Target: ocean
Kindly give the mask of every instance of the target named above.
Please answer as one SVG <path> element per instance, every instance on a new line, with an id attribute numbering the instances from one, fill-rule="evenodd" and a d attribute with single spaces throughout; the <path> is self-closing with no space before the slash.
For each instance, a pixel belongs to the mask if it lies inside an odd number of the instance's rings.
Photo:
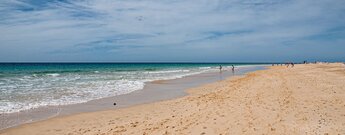
<path id="1" fill-rule="evenodd" d="M 130 93 L 134 91 L 143 89 L 145 83 L 158 80 L 164 80 L 180 78 L 185 76 L 198 74 L 208 72 L 219 72 L 219 65 L 222 65 L 224 70 L 230 70 L 232 65 L 237 67 L 242 66 L 259 65 L 254 63 L 0 63 L 0 113 L 11 113 L 36 108 L 43 106 L 52 106 L 73 104 L 86 102 L 92 100 Z"/>

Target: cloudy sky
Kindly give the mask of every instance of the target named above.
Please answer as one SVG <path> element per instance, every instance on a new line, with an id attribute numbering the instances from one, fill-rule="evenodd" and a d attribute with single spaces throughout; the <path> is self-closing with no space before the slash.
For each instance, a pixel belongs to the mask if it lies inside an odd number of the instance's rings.
<path id="1" fill-rule="evenodd" d="M 182 61 L 187 62 L 252 62 L 297 61 L 310 60 L 345 61 L 345 0 L 0 0 L 0 61 L 4 62 L 9 61 L 80 61 L 85 62 L 90 61 L 139 62 L 150 61 L 157 62 L 161 61 L 170 62 Z"/>

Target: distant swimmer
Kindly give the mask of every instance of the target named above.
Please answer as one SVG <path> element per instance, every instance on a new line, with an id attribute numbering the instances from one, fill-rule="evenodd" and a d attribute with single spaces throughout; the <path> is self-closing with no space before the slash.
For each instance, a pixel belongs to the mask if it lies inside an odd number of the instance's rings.
<path id="1" fill-rule="evenodd" d="M 222 66 L 220 64 L 219 67 L 220 73 L 222 70 Z"/>

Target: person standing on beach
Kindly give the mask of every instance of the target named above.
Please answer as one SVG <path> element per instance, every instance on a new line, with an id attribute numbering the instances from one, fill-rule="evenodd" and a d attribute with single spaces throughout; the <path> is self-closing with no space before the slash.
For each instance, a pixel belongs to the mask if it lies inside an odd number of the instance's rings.
<path id="1" fill-rule="evenodd" d="M 219 67 L 220 73 L 222 70 L 222 66 L 220 64 Z"/>

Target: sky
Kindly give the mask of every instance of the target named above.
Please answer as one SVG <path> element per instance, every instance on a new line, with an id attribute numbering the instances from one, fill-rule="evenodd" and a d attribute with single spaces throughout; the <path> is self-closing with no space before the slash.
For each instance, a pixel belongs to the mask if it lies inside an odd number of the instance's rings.
<path id="1" fill-rule="evenodd" d="M 345 0 L 0 0 L 0 62 L 265 62 L 304 61 L 345 61 Z"/>

